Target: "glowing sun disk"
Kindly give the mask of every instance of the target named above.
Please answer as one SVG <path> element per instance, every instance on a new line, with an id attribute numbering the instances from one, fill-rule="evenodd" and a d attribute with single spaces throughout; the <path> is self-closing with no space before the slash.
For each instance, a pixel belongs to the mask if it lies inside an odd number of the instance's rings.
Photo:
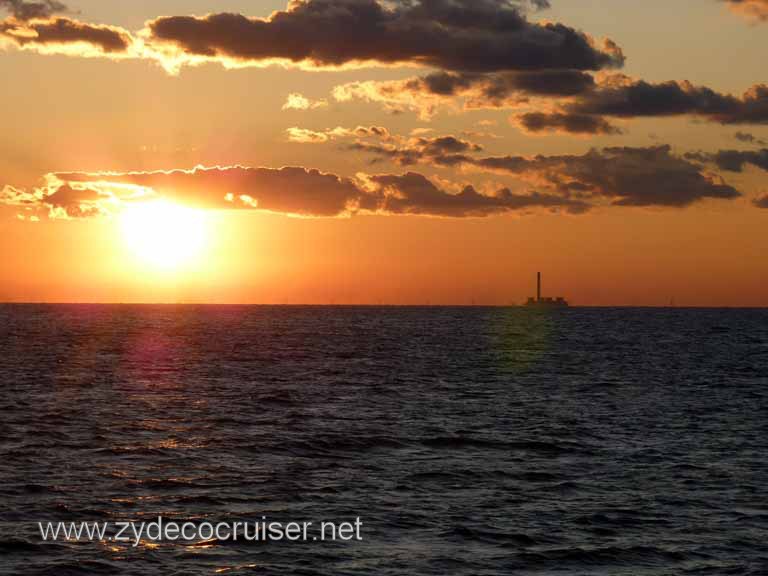
<path id="1" fill-rule="evenodd" d="M 121 230 L 125 243 L 133 255 L 144 264 L 163 270 L 174 270 L 193 263 L 202 253 L 207 241 L 207 223 L 204 211 L 178 205 L 165 201 L 154 201 L 129 206 L 122 213 L 120 219 Z"/>

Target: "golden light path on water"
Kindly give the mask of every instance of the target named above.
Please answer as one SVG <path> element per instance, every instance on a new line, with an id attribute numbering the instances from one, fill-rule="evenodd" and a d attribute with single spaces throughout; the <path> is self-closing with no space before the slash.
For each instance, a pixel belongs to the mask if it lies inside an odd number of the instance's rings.
<path id="1" fill-rule="evenodd" d="M 492 339 L 506 368 L 515 373 L 522 373 L 529 369 L 544 358 L 551 350 L 553 344 L 554 320 L 552 311 L 531 309 L 523 307 L 511 307 L 498 310 L 493 316 L 491 328 Z"/>

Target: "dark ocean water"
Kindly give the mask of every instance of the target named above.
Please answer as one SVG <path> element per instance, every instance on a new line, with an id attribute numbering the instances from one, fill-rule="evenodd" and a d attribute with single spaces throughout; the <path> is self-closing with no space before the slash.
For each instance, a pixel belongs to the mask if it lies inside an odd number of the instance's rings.
<path id="1" fill-rule="evenodd" d="M 580 309 L 547 312 L 491 308 L 194 307 L 0 306 L 0 574 L 99 574 L 506 575 L 510 574 L 703 575 L 763 575 L 768 569 L 768 310 Z M 178 543 L 42 542 L 37 521 L 154 521 L 158 515 L 173 521 L 337 521 L 363 519 L 362 542 Z"/>

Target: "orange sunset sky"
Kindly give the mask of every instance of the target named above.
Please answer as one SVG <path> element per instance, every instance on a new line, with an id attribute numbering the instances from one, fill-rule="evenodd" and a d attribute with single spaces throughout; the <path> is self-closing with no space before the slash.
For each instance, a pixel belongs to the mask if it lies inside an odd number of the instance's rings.
<path id="1" fill-rule="evenodd" d="M 0 301 L 405 304 L 518 304 L 533 292 L 535 271 L 543 271 L 546 293 L 566 296 L 577 305 L 661 305 L 750 306 L 768 306 L 768 87 L 768 0 L 536 0 L 216 0 L 66 0 L 0 0 L 0 114 Z"/>

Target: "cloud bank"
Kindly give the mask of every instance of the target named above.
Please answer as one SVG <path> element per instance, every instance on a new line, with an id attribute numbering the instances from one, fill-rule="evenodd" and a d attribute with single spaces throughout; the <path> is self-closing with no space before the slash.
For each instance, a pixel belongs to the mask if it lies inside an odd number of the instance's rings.
<path id="1" fill-rule="evenodd" d="M 1 202 L 29 211 L 44 210 L 53 218 L 84 218 L 114 213 L 127 203 L 161 198 L 187 205 L 220 210 L 256 210 L 302 217 L 342 217 L 356 214 L 415 215 L 459 218 L 497 215 L 543 208 L 551 211 L 584 212 L 590 205 L 577 199 L 534 192 L 519 194 L 504 188 L 491 195 L 482 194 L 469 185 L 459 194 L 447 192 L 422 175 L 416 173 L 364 175 L 351 179 L 300 167 L 288 167 L 277 169 L 234 166 L 167 171 L 115 173 L 58 173 L 48 175 L 46 187 L 29 192 L 7 187 L 2 191 Z"/>
<path id="2" fill-rule="evenodd" d="M 743 195 L 716 173 L 706 170 L 701 163 L 708 160 L 723 170 L 741 172 L 747 163 L 768 171 L 768 151 L 722 151 L 717 154 L 680 157 L 668 145 L 644 148 L 618 147 L 594 149 L 582 155 L 536 156 L 481 156 L 482 147 L 454 136 L 427 138 L 418 136 L 402 146 L 357 141 L 349 148 L 406 165 L 431 164 L 438 166 L 459 166 L 476 171 L 512 175 L 525 187 L 536 189 L 522 193 L 502 187 L 489 195 L 467 185 L 457 194 L 446 190 L 424 175 L 411 171 L 404 174 L 360 174 L 351 179 L 302 167 L 262 168 L 235 166 L 147 172 L 105 173 L 56 173 L 47 175 L 45 186 L 28 192 L 7 186 L 0 196 L 0 201 L 31 213 L 47 211 L 50 218 L 85 218 L 113 214 L 129 203 L 161 198 L 187 205 L 217 210 L 256 210 L 301 217 L 348 217 L 356 214 L 413 215 L 459 218 L 530 212 L 537 209 L 578 214 L 603 206 L 666 207 L 682 208 L 707 199 L 734 200 Z"/>
<path id="3" fill-rule="evenodd" d="M 734 199 L 741 196 L 740 192 L 728 184 L 718 174 L 705 170 L 695 158 L 674 154 L 669 145 L 642 148 L 624 147 L 611 147 L 600 150 L 594 149 L 583 155 L 535 156 L 483 156 L 476 154 L 483 149 L 469 142 L 449 135 L 449 137 L 412 139 L 404 144 L 389 145 L 358 141 L 348 146 L 350 150 L 361 152 L 402 165 L 426 164 L 513 175 L 564 197 L 599 203 L 603 200 L 619 206 L 685 207 L 706 199 Z M 766 160 L 761 153 L 744 152 L 738 157 L 739 169 L 746 163 L 760 164 Z M 737 165 L 736 160 L 730 158 L 729 168 L 718 164 L 721 169 L 733 170 Z"/>
<path id="4" fill-rule="evenodd" d="M 372 65 L 429 67 L 435 70 L 423 76 L 387 82 L 353 82 L 336 87 L 333 94 L 337 101 L 362 100 L 381 103 L 391 111 L 413 110 L 427 120 L 443 107 L 456 109 L 499 108 L 516 110 L 512 122 L 528 133 L 560 132 L 581 135 L 609 135 L 623 132 L 611 119 L 688 116 L 726 125 L 768 125 L 768 84 L 756 84 L 741 95 L 727 94 L 683 81 L 652 83 L 606 72 L 623 65 L 625 59 L 619 47 L 608 39 L 600 45 L 587 34 L 561 23 L 529 21 L 526 8 L 546 9 L 547 1 L 477 0 L 292 0 L 287 8 L 262 19 L 228 12 L 198 16 L 162 16 L 149 21 L 144 29 L 134 34 L 118 26 L 85 23 L 59 14 L 68 8 L 56 0 L 0 0 L 10 16 L 0 22 L 0 43 L 20 49 L 91 57 L 138 58 L 157 62 L 174 72 L 187 63 L 217 62 L 226 66 L 265 66 L 277 64 L 313 69 L 332 69 Z M 313 100 L 293 92 L 284 105 L 284 110 L 309 110 L 327 106 L 327 100 Z M 725 0 L 733 9 L 763 17 L 767 0 Z"/>
<path id="5" fill-rule="evenodd" d="M 720 92 L 684 81 L 651 83 L 619 74 L 603 75 L 598 83 L 591 74 L 577 70 L 544 71 L 483 74 L 436 73 L 404 80 L 355 82 L 337 86 L 333 91 L 334 98 L 341 102 L 356 99 L 380 104 L 392 111 L 414 110 L 423 120 L 430 120 L 441 108 L 466 109 L 495 108 L 529 110 L 514 117 L 513 122 L 528 132 L 558 131 L 579 134 L 617 134 L 622 131 L 611 124 L 607 118 L 628 119 L 647 117 L 658 118 L 680 116 L 690 116 L 725 125 L 755 125 L 768 124 L 768 84 L 756 84 L 739 96 Z"/>

